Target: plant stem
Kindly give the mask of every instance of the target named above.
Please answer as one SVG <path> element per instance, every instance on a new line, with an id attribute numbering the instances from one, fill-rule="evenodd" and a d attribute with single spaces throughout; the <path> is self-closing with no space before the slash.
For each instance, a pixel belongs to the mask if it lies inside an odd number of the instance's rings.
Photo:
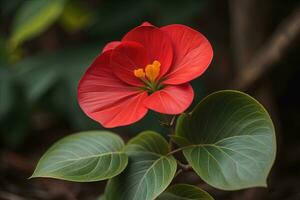
<path id="1" fill-rule="evenodd" d="M 184 171 L 182 170 L 184 169 L 179 169 L 174 176 L 174 178 L 175 178 Z"/>
<path id="2" fill-rule="evenodd" d="M 178 159 L 177 161 L 177 165 L 178 164 L 180 168 L 178 169 L 174 177 L 175 178 L 180 174 L 183 172 L 192 170 L 192 167 L 190 165 L 181 163 Z"/>
<path id="3" fill-rule="evenodd" d="M 172 155 L 177 153 L 181 151 L 187 147 L 183 147 L 181 148 L 175 149 L 169 152 L 168 155 Z M 171 140 L 170 139 L 170 141 L 171 141 Z"/>
<path id="4" fill-rule="evenodd" d="M 183 171 L 190 171 L 192 168 L 190 165 L 181 163 L 181 162 L 177 160 L 177 163 Z"/>

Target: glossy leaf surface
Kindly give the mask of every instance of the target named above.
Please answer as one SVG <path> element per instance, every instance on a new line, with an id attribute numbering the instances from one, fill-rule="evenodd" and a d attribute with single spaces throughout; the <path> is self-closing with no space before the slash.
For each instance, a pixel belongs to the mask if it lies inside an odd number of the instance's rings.
<path id="1" fill-rule="evenodd" d="M 88 132 L 83 132 L 66 137 L 53 145 L 44 155 L 39 162 L 32 177 L 46 177 L 81 182 L 86 182 L 97 181 L 111 178 L 117 175 L 123 171 L 127 164 L 128 160 L 127 156 L 124 151 L 124 144 L 122 139 L 118 136 L 112 133 L 105 131 L 90 131 Z"/>
<path id="2" fill-rule="evenodd" d="M 158 195 L 164 191 L 171 182 L 175 174 L 177 166 L 176 161 L 172 156 L 167 156 L 169 149 L 168 144 L 162 136 L 157 133 L 150 131 L 145 131 L 134 138 L 129 142 L 126 149 L 129 156 L 129 162 L 127 168 L 118 176 L 109 181 L 105 194 L 107 200 L 151 200 L 155 199 Z"/>
<path id="3" fill-rule="evenodd" d="M 222 91 L 211 94 L 199 103 L 191 114 L 183 114 L 179 117 L 176 129 L 176 136 L 172 139 L 184 148 L 183 152 L 188 162 L 202 179 L 211 185 L 217 188 L 227 190 L 234 190 L 251 187 L 260 186 L 266 186 L 266 179 L 269 172 L 274 161 L 276 148 L 275 135 L 273 124 L 266 110 L 254 99 L 248 95 L 237 91 Z"/>
<path id="4" fill-rule="evenodd" d="M 186 184 L 175 184 L 177 185 L 173 185 L 170 187 L 163 193 L 156 199 L 158 200 L 213 200 L 213 198 L 205 191 L 195 186 Z"/>

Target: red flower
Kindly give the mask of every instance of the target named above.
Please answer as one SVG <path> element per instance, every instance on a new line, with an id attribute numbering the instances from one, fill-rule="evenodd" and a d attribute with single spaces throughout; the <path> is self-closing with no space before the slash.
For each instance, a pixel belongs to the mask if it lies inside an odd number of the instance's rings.
<path id="1" fill-rule="evenodd" d="M 208 40 L 200 33 L 184 25 L 170 25 L 158 28 L 148 23 L 144 23 L 127 33 L 122 40 L 109 43 L 105 46 L 102 53 L 95 59 L 82 78 L 78 87 L 78 100 L 81 107 L 86 114 L 91 118 L 99 122 L 105 127 L 113 127 L 122 126 L 134 123 L 144 117 L 148 110 L 150 109 L 160 113 L 171 114 L 179 114 L 186 110 L 193 100 L 194 94 L 192 87 L 188 82 L 200 76 L 208 67 L 212 59 L 213 53 L 212 48 Z"/>

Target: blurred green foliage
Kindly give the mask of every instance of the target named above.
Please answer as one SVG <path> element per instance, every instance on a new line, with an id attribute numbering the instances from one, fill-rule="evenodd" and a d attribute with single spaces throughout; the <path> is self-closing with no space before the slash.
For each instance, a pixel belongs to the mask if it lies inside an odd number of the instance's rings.
<path id="1" fill-rule="evenodd" d="M 90 126 L 85 123 L 87 118 L 80 115 L 81 111 L 77 105 L 77 83 L 88 65 L 99 52 L 99 48 L 91 46 L 82 46 L 79 48 L 73 48 L 63 49 L 50 53 L 41 53 L 23 60 L 15 65 L 17 69 L 17 77 L 24 90 L 26 100 L 33 106 L 37 104 L 45 97 L 47 98 L 47 106 L 52 105 L 53 108 L 62 114 L 68 119 L 72 126 L 78 129 L 83 129 Z"/>
<path id="2" fill-rule="evenodd" d="M 31 0 L 29 1 L 25 1 L 21 7 L 16 14 L 12 27 L 12 32 L 10 38 L 11 47 L 13 48 L 23 42 L 36 36 L 44 31 L 57 20 L 63 11 L 66 0 L 56 0 L 52 1 L 46 0 Z"/>
<path id="3" fill-rule="evenodd" d="M 108 0 L 99 1 L 89 0 L 85 1 L 75 0 L 32 0 L 28 1 L 16 0 L 0 1 L 1 24 L 0 31 L 0 140 L 4 145 L 17 146 L 35 126 L 32 122 L 32 116 L 38 111 L 54 114 L 56 120 L 60 121 L 75 131 L 102 128 L 96 123 L 83 114 L 77 103 L 77 84 L 80 78 L 95 56 L 101 52 L 103 45 L 112 40 L 119 40 L 123 34 L 144 21 L 149 21 L 159 26 L 172 23 L 181 23 L 192 25 L 196 18 L 207 7 L 208 1 L 202 0 L 175 0 L 171 1 L 147 0 L 136 1 Z M 129 133 L 136 133 L 149 128 L 161 132 L 163 128 L 158 124 L 153 128 L 151 121 L 160 119 L 157 115 L 151 112 L 147 117 L 138 123 L 128 127 L 118 129 L 117 131 Z M 200 79 L 193 82 L 197 99 L 204 96 L 203 84 Z"/>
<path id="4" fill-rule="evenodd" d="M 78 31 L 88 27 L 90 25 L 94 23 L 94 13 L 89 11 L 89 10 L 86 6 L 82 6 L 82 4 L 78 2 L 70 1 L 69 2 L 65 7 L 61 17 L 59 20 L 62 26 L 67 32 L 71 34 Z"/>

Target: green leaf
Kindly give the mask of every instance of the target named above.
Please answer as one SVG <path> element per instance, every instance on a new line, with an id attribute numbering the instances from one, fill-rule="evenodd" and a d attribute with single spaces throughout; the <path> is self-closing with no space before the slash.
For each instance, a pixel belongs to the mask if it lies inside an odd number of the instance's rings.
<path id="1" fill-rule="evenodd" d="M 176 129 L 176 136 L 179 138 L 185 138 L 190 144 L 185 143 L 177 144 L 182 146 L 184 155 L 188 162 L 202 179 L 211 185 L 217 188 L 227 190 L 234 190 L 257 186 L 266 186 L 266 179 L 275 159 L 276 145 L 275 132 L 272 121 L 264 107 L 254 99 L 248 95 L 237 91 L 220 91 L 210 95 L 201 101 L 191 114 L 184 114 L 179 117 Z"/>
<path id="2" fill-rule="evenodd" d="M 87 132 L 83 132 L 69 136 L 59 141 L 48 150 L 40 160 L 32 177 L 46 177 L 81 182 L 86 182 L 97 181 L 111 178 L 122 172 L 126 167 L 128 160 L 127 156 L 124 151 L 124 144 L 122 139 L 118 136 L 110 132 L 104 131 L 91 131 Z"/>
<path id="3" fill-rule="evenodd" d="M 170 186 L 164 193 L 163 193 L 155 200 L 214 200 L 207 192 L 195 186 L 186 184 L 178 184 Z"/>
<path id="4" fill-rule="evenodd" d="M 51 0 L 53 1 L 45 0 L 31 0 L 29 1 L 25 1 L 20 9 L 17 13 L 13 23 L 13 27 L 12 34 L 10 40 L 12 49 L 14 48 L 26 40 L 30 39 L 36 36 L 41 33 L 49 27 L 61 14 L 63 10 L 66 0 Z"/>
<path id="5" fill-rule="evenodd" d="M 127 168 L 118 176 L 110 180 L 106 189 L 105 195 L 107 200 L 154 200 L 158 195 L 164 191 L 171 182 L 175 174 L 177 166 L 176 161 L 173 156 L 168 156 L 169 150 L 168 144 L 164 138 L 155 132 L 149 131 L 145 131 L 140 134 L 131 140 L 126 147 L 126 151 L 129 156 L 129 162 Z"/>

